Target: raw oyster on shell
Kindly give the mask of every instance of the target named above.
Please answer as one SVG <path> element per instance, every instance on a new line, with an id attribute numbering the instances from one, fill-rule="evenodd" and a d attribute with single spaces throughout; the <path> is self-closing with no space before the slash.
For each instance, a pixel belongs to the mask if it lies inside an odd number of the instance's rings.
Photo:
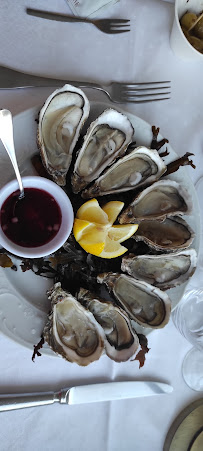
<path id="1" fill-rule="evenodd" d="M 99 283 L 104 283 L 107 287 L 114 295 L 116 299 L 125 311 L 129 314 L 130 318 L 137 322 L 139 324 L 145 327 L 156 328 L 162 328 L 168 323 L 171 310 L 171 302 L 166 292 L 162 292 L 159 288 L 155 287 L 148 283 L 123 274 L 109 272 L 98 275 L 97 279 Z"/>
<path id="2" fill-rule="evenodd" d="M 167 218 L 163 221 L 153 220 L 142 221 L 139 225 L 137 232 L 131 237 L 137 241 L 143 241 L 151 248 L 157 251 L 170 252 L 178 250 L 185 249 L 190 246 L 194 238 L 194 232 L 185 220 L 177 216 L 171 218 Z"/>
<path id="3" fill-rule="evenodd" d="M 84 138 L 84 141 L 82 146 L 78 153 L 73 172 L 72 179 L 73 192 L 77 193 L 87 186 L 91 182 L 97 178 L 106 167 L 110 165 L 119 157 L 123 156 L 129 144 L 131 143 L 134 131 L 133 127 L 128 118 L 123 114 L 113 109 L 107 109 L 93 122 L 91 124 Z"/>
<path id="4" fill-rule="evenodd" d="M 145 147 L 138 147 L 132 151 L 132 152 L 121 158 L 116 162 L 99 177 L 93 185 L 82 193 L 82 197 L 87 198 L 91 198 L 95 196 L 101 196 L 113 193 L 123 192 L 138 188 L 156 181 L 161 177 L 166 170 L 166 166 L 156 150 L 149 149 Z"/>
<path id="5" fill-rule="evenodd" d="M 106 354 L 113 360 L 119 362 L 126 361 L 136 353 L 139 347 L 139 340 L 137 334 L 132 329 L 130 319 L 124 310 L 117 306 L 96 296 L 88 290 L 81 288 L 78 294 L 77 298 L 94 316 L 103 329 L 106 337 L 104 344 L 105 346 Z"/>
<path id="6" fill-rule="evenodd" d="M 164 290 L 177 286 L 187 281 L 193 274 L 195 270 L 197 261 L 197 254 L 194 248 L 177 252 L 158 255 L 141 255 L 137 256 L 129 255 L 122 258 L 121 270 L 128 273 L 128 274 L 137 279 L 141 279 Z"/>
<path id="7" fill-rule="evenodd" d="M 45 340 L 53 350 L 55 352 L 70 362 L 74 362 L 82 366 L 85 366 L 96 360 L 98 360 L 104 351 L 104 333 L 102 328 L 91 313 L 87 310 L 69 293 L 63 290 L 60 283 L 56 283 L 48 293 L 49 298 L 51 301 L 52 310 L 47 323 L 44 328 L 43 334 Z"/>
<path id="8" fill-rule="evenodd" d="M 41 110 L 39 116 L 39 121 L 37 137 L 37 143 L 40 150 L 42 161 L 46 169 L 56 183 L 62 186 L 66 185 L 66 175 L 71 163 L 73 150 L 79 137 L 80 131 L 89 114 L 90 106 L 89 101 L 82 90 L 71 85 L 66 84 L 61 88 L 56 90 L 49 96 Z"/>
<path id="9" fill-rule="evenodd" d="M 134 198 L 133 202 L 125 209 L 119 217 L 119 221 L 121 224 L 126 223 L 136 223 L 144 220 L 153 219 L 163 220 L 167 217 L 178 215 L 189 214 L 192 209 L 192 203 L 188 193 L 184 187 L 175 181 L 169 180 L 161 180 L 146 188 Z"/>

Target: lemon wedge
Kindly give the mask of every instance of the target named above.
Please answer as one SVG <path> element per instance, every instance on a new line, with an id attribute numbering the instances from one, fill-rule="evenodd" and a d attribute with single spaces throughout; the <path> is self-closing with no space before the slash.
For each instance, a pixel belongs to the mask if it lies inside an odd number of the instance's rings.
<path id="1" fill-rule="evenodd" d="M 127 240 L 128 239 L 136 232 L 138 228 L 138 224 L 125 224 L 123 225 L 115 225 L 110 228 L 108 232 L 108 236 L 111 240 L 116 241 L 120 243 Z"/>
<path id="2" fill-rule="evenodd" d="M 99 255 L 99 257 L 103 258 L 107 258 L 109 259 L 118 257 L 124 254 L 128 249 L 120 244 L 119 242 L 113 241 L 107 236 L 106 239 L 104 248 Z"/>
<path id="3" fill-rule="evenodd" d="M 110 201 L 102 207 L 102 210 L 107 214 L 109 223 L 113 224 L 117 218 L 119 214 L 123 208 L 124 206 L 124 202 L 118 201 Z"/>
<path id="4" fill-rule="evenodd" d="M 94 224 L 93 224 L 88 221 L 83 220 L 76 218 L 75 218 L 73 227 L 73 231 L 75 239 L 79 242 L 79 241 L 85 233 L 93 227 L 94 227 Z"/>
<path id="5" fill-rule="evenodd" d="M 77 218 L 91 222 L 102 224 L 108 224 L 109 220 L 108 221 L 108 216 L 102 209 L 99 205 L 98 201 L 95 199 L 91 199 L 83 204 L 79 209 L 77 212 Z"/>
<path id="6" fill-rule="evenodd" d="M 113 201 L 106 203 L 102 209 L 96 199 L 92 199 L 82 205 L 77 212 L 73 228 L 73 232 L 76 240 L 85 251 L 101 258 L 115 258 L 125 253 L 128 249 L 120 244 L 122 242 L 128 239 L 137 231 L 138 225 L 136 224 L 112 225 L 116 219 L 125 204 L 119 201 Z"/>
<path id="7" fill-rule="evenodd" d="M 105 246 L 105 242 L 101 242 L 89 243 L 87 240 L 83 239 L 85 240 L 81 240 L 79 243 L 81 246 L 86 252 L 96 256 L 100 256 Z"/>

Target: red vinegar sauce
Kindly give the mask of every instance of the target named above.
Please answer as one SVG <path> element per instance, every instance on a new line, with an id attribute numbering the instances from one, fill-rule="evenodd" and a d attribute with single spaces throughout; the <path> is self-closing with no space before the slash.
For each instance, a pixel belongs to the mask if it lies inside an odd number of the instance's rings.
<path id="1" fill-rule="evenodd" d="M 61 210 L 55 199 L 47 192 L 43 190 L 35 188 L 24 188 L 25 196 L 22 200 L 18 200 L 19 191 L 12 193 L 5 201 L 2 206 L 0 214 L 1 227 L 5 235 L 13 242 L 18 245 L 25 247 L 37 247 L 49 243 L 56 235 L 60 227 L 62 219 Z"/>

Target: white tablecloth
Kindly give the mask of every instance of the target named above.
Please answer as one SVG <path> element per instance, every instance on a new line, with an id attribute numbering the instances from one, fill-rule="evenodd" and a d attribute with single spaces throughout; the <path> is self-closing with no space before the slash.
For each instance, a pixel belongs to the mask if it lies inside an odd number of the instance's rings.
<path id="1" fill-rule="evenodd" d="M 69 13 L 70 11 L 65 0 L 52 0 L 49 4 L 44 0 L 14 2 L 10 0 L 2 0 L 0 20 L 0 65 L 6 65 L 19 70 L 61 78 L 89 80 L 106 83 L 111 80 L 120 81 L 146 81 L 163 79 L 172 81 L 172 100 L 156 103 L 122 105 L 125 109 L 160 127 L 162 135 L 168 138 L 175 151 L 180 155 L 186 152 L 193 152 L 196 169 L 188 168 L 188 172 L 194 183 L 203 175 L 203 129 L 202 125 L 203 73 L 203 63 L 186 62 L 173 55 L 169 45 L 169 37 L 174 15 L 174 5 L 158 0 L 123 0 L 103 11 L 103 16 L 109 17 L 118 16 L 131 19 L 131 32 L 121 35 L 106 35 L 90 25 L 68 24 L 43 20 L 26 16 L 25 6 Z M 31 351 L 1 335 L 0 340 L 0 393 L 9 393 L 46 390 L 57 390 L 65 386 L 116 380 L 153 379 L 169 382 L 174 388 L 173 394 L 156 397 L 73 406 L 54 405 L 1 413 L 0 430 L 0 448 L 4 451 L 24 451 L 38 449 L 46 450 L 117 451 L 133 450 L 140 451 L 161 451 L 167 431 L 178 413 L 188 404 L 202 395 L 186 387 L 181 374 L 181 366 L 184 356 L 191 346 L 177 331 L 171 320 L 163 330 L 152 332 L 148 337 L 150 350 L 143 368 L 139 370 L 137 361 L 117 364 L 104 357 L 87 367 L 82 368 L 61 359 L 44 355 L 33 363 L 31 359 Z M 48 88 L 0 91 L 0 107 L 9 109 L 15 114 L 33 106 L 42 104 L 52 89 Z M 100 100 L 108 100 L 102 93 L 96 94 L 86 89 L 87 96 Z M 201 283 L 198 274 L 193 276 L 189 286 L 197 286 Z"/>

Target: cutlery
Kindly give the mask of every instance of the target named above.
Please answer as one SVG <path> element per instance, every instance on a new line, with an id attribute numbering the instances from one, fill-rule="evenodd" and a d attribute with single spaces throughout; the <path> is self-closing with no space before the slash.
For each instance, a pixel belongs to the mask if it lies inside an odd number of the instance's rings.
<path id="1" fill-rule="evenodd" d="M 8 154 L 13 166 L 19 186 L 20 191 L 20 195 L 17 197 L 21 200 L 24 196 L 24 190 L 22 181 L 17 162 L 14 144 L 13 131 L 13 126 L 12 115 L 10 111 L 6 109 L 2 109 L 1 111 L 0 109 L 0 139 L 2 142 Z"/>
<path id="2" fill-rule="evenodd" d="M 109 85 L 105 86 L 94 83 L 83 81 L 71 81 L 59 79 L 55 79 L 37 76 L 24 73 L 8 68 L 0 66 L 0 89 L 6 89 L 30 87 L 59 87 L 66 83 L 68 83 L 81 88 L 92 88 L 104 92 L 112 102 L 119 103 L 144 103 L 169 99 L 170 91 L 165 91 L 170 89 L 170 81 L 149 82 L 141 83 L 125 83 L 111 82 Z"/>
<path id="3" fill-rule="evenodd" d="M 30 407 L 52 404 L 56 402 L 69 405 L 89 403 L 105 401 L 126 399 L 163 394 L 168 394 L 172 392 L 173 388 L 171 385 L 154 381 L 127 381 L 123 382 L 114 382 L 88 385 L 78 386 L 63 389 L 58 392 L 48 392 L 4 395 L 0 395 L 0 411 L 5 411 Z"/>
<path id="4" fill-rule="evenodd" d="M 130 30 L 128 24 L 131 20 L 121 19 L 113 19 L 115 18 L 107 19 L 92 20 L 85 18 L 81 17 L 55 13 L 56 12 L 51 12 L 27 8 L 26 10 L 27 14 L 32 16 L 63 22 L 80 22 L 92 24 L 94 25 L 101 31 L 108 34 L 115 34 L 129 32 Z"/>

